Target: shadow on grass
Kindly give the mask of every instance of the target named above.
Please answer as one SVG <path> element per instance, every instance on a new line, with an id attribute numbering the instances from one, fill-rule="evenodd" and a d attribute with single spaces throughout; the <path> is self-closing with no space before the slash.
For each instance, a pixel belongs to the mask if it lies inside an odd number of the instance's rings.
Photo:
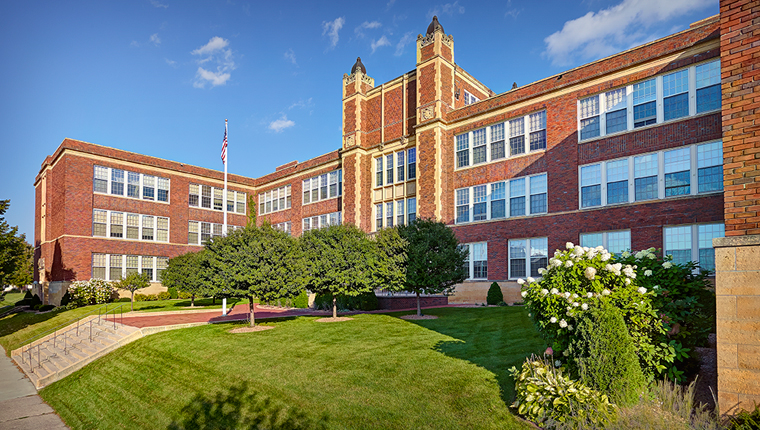
<path id="1" fill-rule="evenodd" d="M 210 429 L 234 429 L 309 430 L 321 430 L 327 428 L 328 418 L 325 413 L 317 419 L 311 417 L 304 411 L 295 407 L 288 407 L 273 401 L 267 396 L 250 390 L 246 381 L 238 385 L 232 385 L 230 389 L 207 396 L 198 394 L 180 412 L 182 417 L 180 422 L 175 421 L 168 426 L 168 430 Z"/>
<path id="2" fill-rule="evenodd" d="M 40 323 L 57 316 L 59 312 L 48 312 L 39 314 L 30 312 L 18 312 L 3 318 L 0 321 L 0 337 L 3 337 L 23 329 L 28 326 Z"/>

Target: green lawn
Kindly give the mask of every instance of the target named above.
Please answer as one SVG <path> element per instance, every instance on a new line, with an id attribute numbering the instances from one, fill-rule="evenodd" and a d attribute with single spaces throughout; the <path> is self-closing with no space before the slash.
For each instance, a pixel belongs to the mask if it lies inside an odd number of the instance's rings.
<path id="1" fill-rule="evenodd" d="M 1 301 L 0 299 L 0 313 L 6 308 L 14 306 L 16 302 L 23 299 L 25 293 L 7 293 Z"/>
<path id="2" fill-rule="evenodd" d="M 396 429 L 451 429 L 530 428 L 513 417 L 506 406 L 512 395 L 512 384 L 505 369 L 521 363 L 525 356 L 544 349 L 523 308 L 450 308 L 426 310 L 440 319 L 411 322 L 380 314 L 356 315 L 353 321 L 337 323 L 316 323 L 313 316 L 270 321 L 275 329 L 256 333 L 232 334 L 227 331 L 242 324 L 218 324 L 160 333 L 132 342 L 40 392 L 72 429 L 161 428 L 206 428 L 203 423 L 215 423 L 214 428 L 239 428 L 263 422 L 265 428 Z"/>

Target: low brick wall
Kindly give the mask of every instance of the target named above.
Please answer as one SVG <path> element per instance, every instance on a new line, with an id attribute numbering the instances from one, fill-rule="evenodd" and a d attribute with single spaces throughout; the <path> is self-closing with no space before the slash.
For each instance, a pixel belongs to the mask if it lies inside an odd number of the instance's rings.
<path id="1" fill-rule="evenodd" d="M 486 302 L 488 291 L 493 281 L 468 281 L 457 285 L 453 294 L 449 299 L 449 303 L 464 304 L 481 304 Z M 501 289 L 505 302 L 509 304 L 523 300 L 520 294 L 522 288 L 514 281 L 497 281 Z"/>
<path id="2" fill-rule="evenodd" d="M 417 304 L 416 296 L 394 296 L 390 297 L 386 296 L 387 297 L 378 297 L 379 309 L 399 309 L 416 308 Z M 448 297 L 444 296 L 427 296 L 425 297 L 420 297 L 420 303 L 422 307 L 435 306 L 443 306 L 448 304 Z"/>

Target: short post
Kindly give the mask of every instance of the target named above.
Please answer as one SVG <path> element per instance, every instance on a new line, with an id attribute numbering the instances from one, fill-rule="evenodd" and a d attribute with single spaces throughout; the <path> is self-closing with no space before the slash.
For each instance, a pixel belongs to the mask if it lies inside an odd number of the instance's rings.
<path id="1" fill-rule="evenodd" d="M 222 316 L 226 316 L 227 314 L 227 304 L 226 306 L 227 301 L 226 297 L 223 297 L 222 302 Z"/>
<path id="2" fill-rule="evenodd" d="M 90 329 L 89 332 L 89 339 L 91 343 L 92 341 L 92 320 L 90 320 L 89 329 Z"/>

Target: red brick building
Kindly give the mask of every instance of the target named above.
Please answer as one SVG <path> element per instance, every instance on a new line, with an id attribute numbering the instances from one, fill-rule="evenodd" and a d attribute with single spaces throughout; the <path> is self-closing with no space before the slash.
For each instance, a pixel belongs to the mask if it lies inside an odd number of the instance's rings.
<path id="1" fill-rule="evenodd" d="M 551 252 L 569 242 L 592 246 L 603 245 L 614 252 L 651 247 L 662 248 L 680 261 L 697 260 L 705 267 L 715 267 L 712 238 L 724 236 L 724 207 L 721 96 L 721 24 L 717 16 L 693 24 L 689 29 L 583 66 L 497 94 L 455 63 L 454 40 L 435 19 L 417 41 L 417 61 L 415 69 L 383 84 L 376 83 L 360 59 L 342 79 L 343 95 L 342 141 L 338 150 L 303 162 L 291 162 L 260 178 L 230 177 L 229 225 L 244 226 L 255 205 L 259 223 L 263 218 L 294 235 L 333 223 L 352 223 L 369 232 L 422 217 L 442 220 L 453 227 L 461 242 L 470 249 L 470 280 L 459 286 L 451 301 L 484 302 L 488 285 L 498 280 L 508 300 L 518 300 L 517 277 L 536 276 Z M 147 271 L 155 281 L 167 258 L 198 248 L 205 238 L 222 233 L 222 173 L 68 139 L 45 161 L 35 183 L 37 197 L 36 240 L 37 280 L 46 285 L 49 301 L 59 297 L 66 281 L 93 277 L 116 278 L 131 271 Z"/>

